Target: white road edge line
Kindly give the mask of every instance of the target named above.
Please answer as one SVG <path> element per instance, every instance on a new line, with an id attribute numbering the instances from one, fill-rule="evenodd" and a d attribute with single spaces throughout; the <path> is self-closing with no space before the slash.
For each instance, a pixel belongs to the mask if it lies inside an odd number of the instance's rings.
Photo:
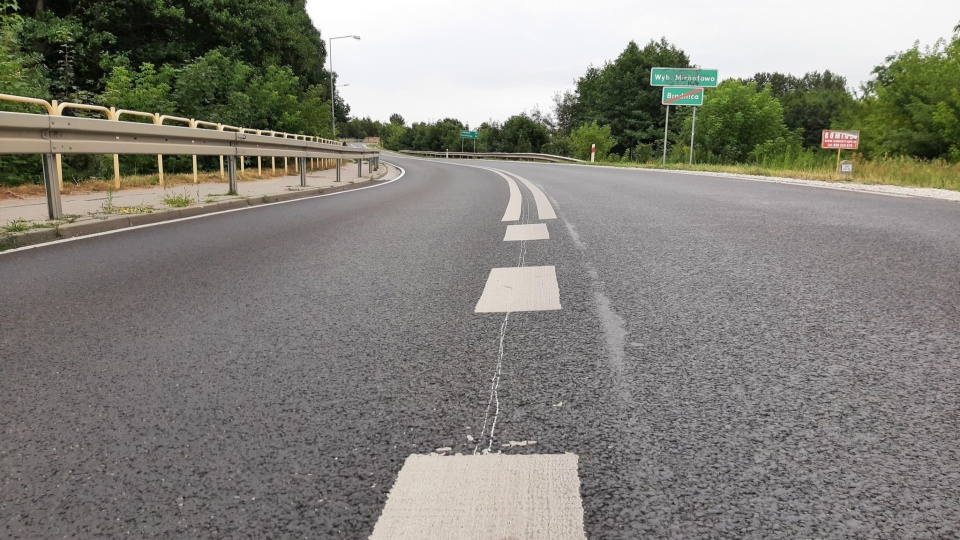
<path id="1" fill-rule="evenodd" d="M 69 242 L 82 240 L 140 229 L 177 223 L 192 220 L 216 216 L 236 212 L 252 210 L 284 204 L 309 200 L 324 197 L 347 194 L 358 191 L 380 187 L 401 179 L 405 174 L 405 169 L 393 163 L 382 162 L 395 167 L 401 172 L 398 177 L 380 184 L 333 193 L 323 194 L 288 200 L 214 212 L 154 223 L 140 225 L 85 235 L 52 241 L 8 250 L 0 252 L 0 256 L 12 253 L 51 246 Z"/>
<path id="2" fill-rule="evenodd" d="M 557 217 L 553 207 L 548 199 L 540 189 L 528 180 L 514 173 L 503 171 L 496 169 L 490 169 L 499 173 L 505 173 L 514 177 L 525 185 L 532 193 L 535 201 L 538 213 L 538 218 L 541 220 L 556 219 Z"/>
<path id="3" fill-rule="evenodd" d="M 720 180 L 733 180 L 792 185 L 812 188 L 829 189 L 854 193 L 868 194 L 902 198 L 911 198 L 952 202 L 960 202 L 953 198 L 942 197 L 921 193 L 908 193 L 896 194 L 870 189 L 874 186 L 881 187 L 885 184 L 842 184 L 837 186 L 825 185 L 825 181 L 798 179 L 783 177 L 764 177 L 752 175 L 733 173 L 714 173 L 706 171 L 697 171 L 662 169 L 629 168 L 601 165 L 596 165 L 569 163 L 532 163 L 519 161 L 514 163 L 522 166 L 529 165 L 545 165 L 565 167 L 597 168 L 621 171 L 646 173 L 648 172 L 698 176 L 704 176 L 711 179 Z M 413 157 L 393 152 L 404 159 L 437 162 L 443 158 L 430 159 Z M 925 188 L 910 186 L 896 186 L 908 189 L 937 189 L 950 192 L 939 188 Z M 452 163 L 448 163 L 452 165 L 481 168 L 483 167 Z M 805 182 L 817 182 L 816 184 Z"/>
<path id="4" fill-rule="evenodd" d="M 436 159 L 430 159 L 407 156 L 401 154 L 397 154 L 400 158 L 437 163 L 441 163 L 450 165 L 485 170 L 495 173 L 505 178 L 505 174 L 515 177 L 526 185 L 533 195 L 537 206 L 539 220 L 552 219 L 556 219 L 556 215 L 552 205 L 548 199 L 540 189 L 524 178 L 510 172 L 478 165 L 471 165 L 460 163 L 450 163 Z M 511 213 L 514 196 L 515 183 L 511 183 L 510 186 L 511 191 L 507 209 L 501 222 L 520 220 L 519 202 L 514 214 Z M 514 215 L 518 216 L 513 219 L 506 219 Z"/>

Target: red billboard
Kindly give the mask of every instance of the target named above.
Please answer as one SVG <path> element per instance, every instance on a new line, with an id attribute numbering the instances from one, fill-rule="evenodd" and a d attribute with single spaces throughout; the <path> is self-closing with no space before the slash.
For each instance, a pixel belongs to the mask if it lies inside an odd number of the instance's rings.
<path id="1" fill-rule="evenodd" d="M 822 130 L 822 136 L 821 147 L 825 149 L 848 149 L 853 150 L 858 149 L 860 132 L 855 130 Z"/>

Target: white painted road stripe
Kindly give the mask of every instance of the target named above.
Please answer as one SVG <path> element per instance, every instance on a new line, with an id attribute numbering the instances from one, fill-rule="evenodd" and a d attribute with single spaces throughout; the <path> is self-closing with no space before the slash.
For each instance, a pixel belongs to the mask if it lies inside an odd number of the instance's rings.
<path id="1" fill-rule="evenodd" d="M 539 224 L 508 225 L 505 234 L 504 241 L 513 241 L 542 240 L 549 239 L 549 233 L 546 224 L 538 223 Z"/>
<path id="2" fill-rule="evenodd" d="M 585 540 L 576 454 L 548 455 L 513 455 L 489 454 L 472 456 L 411 455 L 407 458 L 389 495 L 382 514 L 375 526 L 371 540 L 399 539 L 488 540 L 518 539 L 531 540 Z"/>
<path id="3" fill-rule="evenodd" d="M 478 167 L 495 173 L 502 177 L 509 184 L 509 197 L 508 204 L 501 222 L 515 221 L 519 221 L 521 217 L 521 212 L 522 196 L 518 186 L 513 179 L 503 172 L 498 170 L 484 167 Z"/>
<path id="4" fill-rule="evenodd" d="M 520 176 L 513 173 L 507 173 L 520 181 L 530 190 L 533 195 L 536 204 L 539 220 L 556 219 L 557 217 L 551 204 L 543 192 L 531 182 Z M 508 172 L 506 171 L 497 171 L 500 172 Z"/>
<path id="5" fill-rule="evenodd" d="M 491 270 L 484 289 L 475 309 L 475 313 L 495 313 L 557 310 L 561 309 L 559 297 L 559 289 L 554 265 L 527 267 L 495 268 Z"/>

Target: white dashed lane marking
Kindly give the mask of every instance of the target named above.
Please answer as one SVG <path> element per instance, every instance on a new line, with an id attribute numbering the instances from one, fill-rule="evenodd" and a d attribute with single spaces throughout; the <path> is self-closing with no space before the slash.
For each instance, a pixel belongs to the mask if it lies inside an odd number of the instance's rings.
<path id="1" fill-rule="evenodd" d="M 498 313 L 557 310 L 561 309 L 558 283 L 554 266 L 495 268 L 491 270 L 487 282 L 475 309 L 475 313 Z"/>
<path id="2" fill-rule="evenodd" d="M 516 241 L 539 240 L 544 240 L 549 239 L 549 233 L 546 224 L 508 225 L 506 231 L 504 241 Z"/>
<path id="3" fill-rule="evenodd" d="M 468 456 L 411 455 L 407 458 L 389 495 L 383 512 L 375 526 L 371 540 L 392 539 L 473 539 L 586 540 L 577 465 L 578 457 L 573 454 L 547 455 L 514 455 L 488 454 Z"/>
<path id="4" fill-rule="evenodd" d="M 507 225 L 504 241 L 520 241 L 518 267 L 492 268 L 475 309 L 475 313 L 505 313 L 500 329 L 499 351 L 481 431 L 472 456 L 411 455 L 407 458 L 388 496 L 386 504 L 370 538 L 374 540 L 390 539 L 567 540 L 586 540 L 576 455 L 506 455 L 492 452 L 501 405 L 498 392 L 505 355 L 504 340 L 512 312 L 561 310 L 555 266 L 525 266 L 526 241 L 551 239 L 545 223 Z M 522 195 L 515 177 L 532 192 L 540 220 L 556 219 L 556 213 L 544 193 L 524 178 L 497 169 L 485 168 L 507 180 L 510 196 L 502 221 L 520 221 L 522 216 Z M 534 441 L 511 442 L 500 447 L 526 446 Z"/>

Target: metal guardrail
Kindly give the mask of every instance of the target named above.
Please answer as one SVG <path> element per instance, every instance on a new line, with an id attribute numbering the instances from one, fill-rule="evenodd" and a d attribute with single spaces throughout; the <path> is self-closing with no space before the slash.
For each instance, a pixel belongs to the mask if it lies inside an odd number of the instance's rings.
<path id="1" fill-rule="evenodd" d="M 586 163 L 578 159 L 547 154 L 533 153 L 502 153 L 496 152 L 484 153 L 462 152 L 443 152 L 402 150 L 401 154 L 419 155 L 433 157 L 464 159 L 502 159 L 528 161 L 535 161 L 555 163 Z"/>
<path id="2" fill-rule="evenodd" d="M 182 123 L 193 129 L 203 128 L 215 129 L 219 131 L 240 131 L 286 138 L 302 139 L 331 144 L 339 144 L 338 141 L 316 137 L 263 130 L 256 130 L 224 125 L 223 124 L 154 113 L 94 105 L 53 101 L 0 93 L 0 101 L 12 102 L 41 107 L 51 116 L 63 116 L 66 110 L 79 110 L 103 114 L 108 121 L 119 121 L 125 116 L 148 118 L 156 125 L 162 125 L 168 121 Z M 120 189 L 120 175 L 118 154 L 113 154 L 114 168 L 114 188 Z M 160 186 L 164 185 L 163 155 L 158 153 L 158 176 Z M 62 163 L 60 154 L 55 154 L 56 167 L 60 178 L 60 186 L 62 190 Z M 193 155 L 193 175 L 194 183 L 198 182 L 198 169 L 195 155 Z M 224 161 L 220 159 L 220 171 L 221 179 L 225 177 Z M 258 157 L 258 173 L 262 170 L 261 158 Z M 241 175 L 244 170 L 245 161 L 241 159 Z M 287 158 L 284 158 L 284 172 L 287 172 Z M 272 160 L 272 169 L 276 173 L 276 162 Z"/>
<path id="3" fill-rule="evenodd" d="M 360 168 L 363 160 L 368 160 L 368 168 L 379 169 L 379 150 L 353 147 L 314 141 L 308 136 L 273 136 L 238 128 L 228 130 L 229 125 L 217 130 L 97 119 L 0 112 L 0 154 L 39 154 L 43 156 L 44 178 L 50 219 L 60 219 L 62 215 L 60 189 L 62 180 L 55 156 L 62 154 L 148 154 L 215 155 L 227 158 L 229 193 L 237 194 L 237 157 L 274 157 L 297 158 L 302 187 L 306 185 L 306 159 L 336 159 L 337 180 L 339 181 L 341 160 L 358 160 Z"/>

